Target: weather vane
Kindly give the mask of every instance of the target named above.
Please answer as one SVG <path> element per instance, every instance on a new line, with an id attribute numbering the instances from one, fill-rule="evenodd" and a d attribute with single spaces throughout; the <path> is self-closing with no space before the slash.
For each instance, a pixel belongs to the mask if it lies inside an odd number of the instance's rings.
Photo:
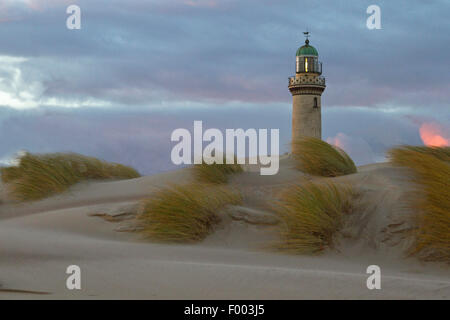
<path id="1" fill-rule="evenodd" d="M 305 35 L 305 36 L 307 40 L 308 40 L 308 39 L 310 35 L 309 36 L 310 32 L 308 31 L 302 33 Z"/>
<path id="2" fill-rule="evenodd" d="M 308 45 L 309 45 L 309 39 L 308 39 L 310 35 L 310 32 L 308 30 L 308 28 L 306 32 L 303 32 L 304 36 L 306 37 L 305 44 Z"/>

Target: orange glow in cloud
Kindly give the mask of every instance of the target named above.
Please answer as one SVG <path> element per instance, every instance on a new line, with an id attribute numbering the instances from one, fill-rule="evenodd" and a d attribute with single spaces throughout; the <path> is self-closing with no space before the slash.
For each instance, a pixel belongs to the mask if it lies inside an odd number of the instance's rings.
<path id="1" fill-rule="evenodd" d="M 422 124 L 419 130 L 421 138 L 423 142 L 426 146 L 430 146 L 439 147 L 450 146 L 450 138 L 447 132 L 443 129 L 441 125 L 435 122 L 427 122 Z"/>

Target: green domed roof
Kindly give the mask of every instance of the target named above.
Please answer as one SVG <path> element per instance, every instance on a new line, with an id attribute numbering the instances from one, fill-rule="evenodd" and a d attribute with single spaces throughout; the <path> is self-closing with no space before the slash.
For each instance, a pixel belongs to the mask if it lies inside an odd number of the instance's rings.
<path id="1" fill-rule="evenodd" d="M 304 45 L 299 48 L 296 53 L 296 56 L 305 55 L 314 56 L 318 56 L 318 52 L 314 47 L 309 45 L 309 40 L 306 40 Z"/>

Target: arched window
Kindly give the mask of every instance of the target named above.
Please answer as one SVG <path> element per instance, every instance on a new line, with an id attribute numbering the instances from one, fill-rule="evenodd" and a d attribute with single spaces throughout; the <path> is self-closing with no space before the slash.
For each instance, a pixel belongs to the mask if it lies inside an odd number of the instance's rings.
<path id="1" fill-rule="evenodd" d="M 314 103 L 313 107 L 316 108 L 318 108 L 318 101 L 317 97 L 314 97 Z"/>

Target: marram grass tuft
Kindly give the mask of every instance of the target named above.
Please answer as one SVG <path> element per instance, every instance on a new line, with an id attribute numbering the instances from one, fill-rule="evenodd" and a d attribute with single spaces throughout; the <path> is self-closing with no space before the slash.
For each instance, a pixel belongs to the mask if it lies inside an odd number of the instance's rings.
<path id="1" fill-rule="evenodd" d="M 414 174 L 413 180 L 417 186 L 417 190 L 409 203 L 410 207 L 417 213 L 415 217 L 416 227 L 414 234 L 415 242 L 409 253 L 417 255 L 420 258 L 427 261 L 443 261 L 450 264 L 450 173 L 449 148 L 421 147 L 403 146 L 389 150 L 388 156 L 394 164 L 410 168 Z"/>
<path id="2" fill-rule="evenodd" d="M 1 177 L 3 182 L 7 185 L 14 198 L 24 201 L 38 200 L 67 190 L 70 186 L 83 180 L 100 179 L 127 179 L 136 178 L 140 176 L 138 172 L 134 169 L 120 164 L 106 162 L 95 158 L 72 153 L 33 154 L 27 153 L 20 158 L 18 166 L 4 167 L 0 168 Z"/>
<path id="3" fill-rule="evenodd" d="M 433 156 L 441 161 L 450 162 L 450 147 L 438 147 L 416 146 L 404 145 L 394 148 L 390 149 L 388 152 L 388 156 L 397 164 L 407 164 L 409 157 L 413 155 L 424 154 Z"/>
<path id="4" fill-rule="evenodd" d="M 176 185 L 169 187 L 163 188 L 147 199 L 142 202 L 141 212 L 138 217 L 142 227 L 142 233 L 148 238 L 155 241 L 162 242 L 189 243 L 203 240 L 213 229 L 214 225 L 219 222 L 217 211 L 229 204 L 240 204 L 242 200 L 241 194 L 225 186 L 212 185 L 206 184 L 193 183 L 185 185 Z"/>
<path id="5" fill-rule="evenodd" d="M 304 137 L 292 142 L 292 155 L 297 169 L 309 174 L 317 176 L 332 177 L 356 173 L 357 171 L 356 167 L 352 159 L 343 150 L 333 146 L 319 139 L 310 137 Z"/>
<path id="6" fill-rule="evenodd" d="M 323 251 L 327 248 L 333 247 L 336 232 L 342 227 L 345 216 L 351 213 L 354 207 L 355 193 L 351 186 L 331 183 L 314 183 L 309 182 L 302 184 L 289 186 L 281 195 L 279 202 L 275 205 L 275 209 L 279 216 L 282 222 L 281 227 L 281 236 L 282 240 L 280 244 L 276 246 L 278 250 L 299 254 L 317 254 Z"/>
<path id="7" fill-rule="evenodd" d="M 197 181 L 205 183 L 222 184 L 227 183 L 231 174 L 241 173 L 243 170 L 241 165 L 237 163 L 236 157 L 234 157 L 234 164 L 226 164 L 225 157 L 224 155 L 223 160 L 223 164 L 214 163 L 210 164 L 207 163 L 203 160 L 202 164 L 194 165 L 192 168 L 195 177 Z"/>

